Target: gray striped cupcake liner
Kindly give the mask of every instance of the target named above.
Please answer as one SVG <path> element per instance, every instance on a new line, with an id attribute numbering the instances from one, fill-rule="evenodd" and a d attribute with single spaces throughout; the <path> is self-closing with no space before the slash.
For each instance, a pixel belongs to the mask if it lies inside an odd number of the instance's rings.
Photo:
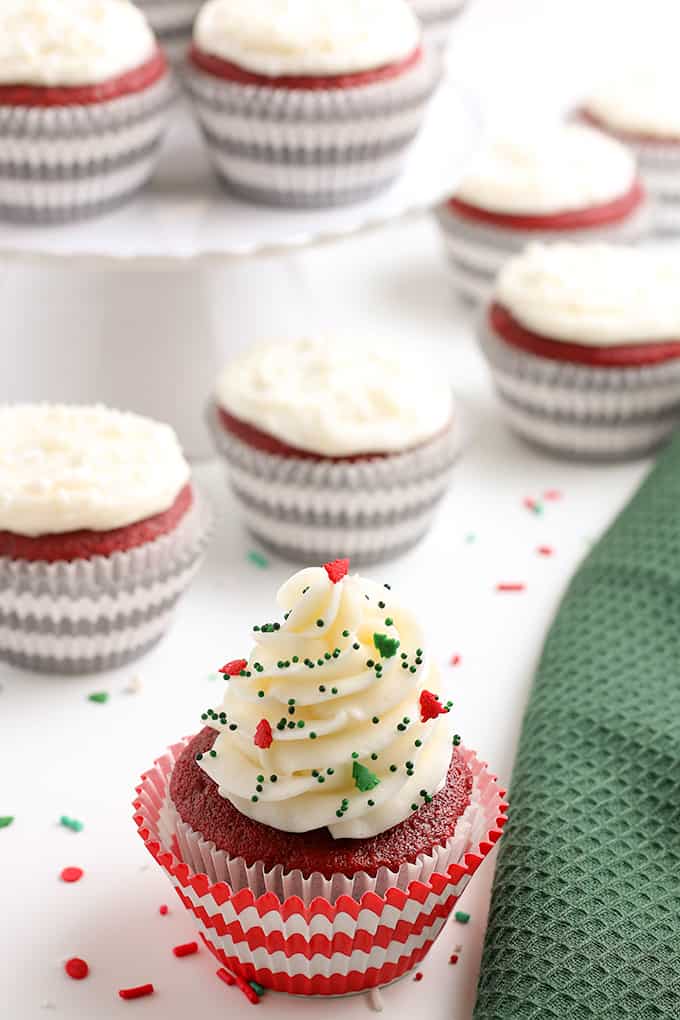
<path id="1" fill-rule="evenodd" d="M 392 79 L 347 88 L 311 90 L 280 88 L 257 84 L 243 84 L 222 80 L 187 63 L 183 77 L 190 98 L 194 106 L 216 174 L 229 191 L 256 203 L 299 208 L 331 207 L 362 200 L 388 187 L 401 172 L 409 147 L 419 131 L 427 104 L 440 78 L 441 63 L 432 49 L 426 46 L 421 61 Z"/>
<path id="2" fill-rule="evenodd" d="M 176 90 L 172 75 L 167 71 L 159 80 L 142 91 L 94 104 L 52 107 L 0 106 L 0 219 L 31 223 L 60 223 L 95 215 L 115 207 L 127 200 L 144 185 L 153 172 Z"/>
<path id="3" fill-rule="evenodd" d="M 531 242 L 551 243 L 565 241 L 572 243 L 635 243 L 649 236 L 653 228 L 652 204 L 645 202 L 623 222 L 588 229 L 572 230 L 545 230 L 541 231 L 515 230 L 479 222 L 473 222 L 458 215 L 444 202 L 433 211 L 440 230 L 445 253 L 456 288 L 465 299 L 474 303 L 486 303 L 491 297 L 496 277 L 507 260 L 522 251 Z"/>
<path id="4" fill-rule="evenodd" d="M 134 0 L 136 6 L 142 10 L 164 50 L 173 62 L 181 60 L 185 55 L 191 41 L 194 21 L 204 0 Z"/>
<path id="5" fill-rule="evenodd" d="M 497 336 L 485 317 L 479 328 L 480 345 L 489 365 L 506 420 L 512 429 L 529 443 L 560 456 L 591 460 L 619 460 L 647 455 L 668 439 L 680 419 L 680 358 L 659 364 L 608 368 L 546 359 L 513 347 Z"/>
<path id="6" fill-rule="evenodd" d="M 430 44 L 443 49 L 447 45 L 451 29 L 455 21 L 463 11 L 465 4 L 458 0 L 409 0 L 422 25 L 425 37 Z"/>
<path id="7" fill-rule="evenodd" d="M 307 563 L 348 556 L 360 565 L 381 562 L 407 551 L 424 536 L 448 487 L 461 444 L 459 429 L 454 423 L 445 432 L 411 451 L 354 462 L 304 459 L 264 453 L 241 441 L 222 426 L 216 407 L 209 410 L 209 424 L 230 485 L 241 508 L 246 527 L 265 545 L 286 559 Z"/>
<path id="8" fill-rule="evenodd" d="M 659 233 L 680 233 L 680 141 L 675 143 L 631 140 L 622 138 L 635 154 L 643 180 L 654 203 L 654 225 Z"/>
<path id="9" fill-rule="evenodd" d="M 194 502 L 175 529 L 155 540 L 127 551 L 68 562 L 45 563 L 0 557 L 0 659 L 20 667 L 53 674 L 70 675 L 95 672 L 121 666 L 141 656 L 161 639 L 171 620 L 176 603 L 198 569 L 212 528 L 212 512 L 206 500 L 194 488 Z"/>

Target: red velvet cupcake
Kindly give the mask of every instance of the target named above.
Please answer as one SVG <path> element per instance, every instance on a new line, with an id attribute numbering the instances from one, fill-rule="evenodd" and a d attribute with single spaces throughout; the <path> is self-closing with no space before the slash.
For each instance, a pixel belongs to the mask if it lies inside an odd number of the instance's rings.
<path id="1" fill-rule="evenodd" d="M 418 21 L 405 0 L 289 0 L 284 8 L 274 0 L 209 0 L 198 15 L 185 79 L 217 174 L 230 190 L 250 200 L 266 204 L 301 207 L 330 206 L 358 201 L 388 186 L 399 173 L 438 78 L 438 61 L 422 47 Z"/>
<path id="2" fill-rule="evenodd" d="M 3 40 L 3 60 L 0 69 L 0 140 L 4 154 L 0 167 L 0 217 L 38 223 L 60 222 L 100 213 L 125 201 L 144 184 L 153 171 L 175 89 L 163 56 L 141 12 L 125 0 L 9 0 L 0 11 L 0 34 Z"/>
<path id="3" fill-rule="evenodd" d="M 46 672 L 79 673 L 112 668 L 139 656 L 159 640 L 167 628 L 175 604 L 198 567 L 209 529 L 209 511 L 191 482 L 188 468 L 171 428 L 143 418 L 102 408 L 20 405 L 0 409 L 0 658 L 17 665 Z"/>
<path id="4" fill-rule="evenodd" d="M 427 655 L 416 620 L 393 597 L 390 589 L 349 574 L 347 559 L 296 573 L 278 593 L 283 620 L 253 626 L 256 645 L 249 659 L 232 660 L 222 668 L 228 685 L 221 708 L 203 713 L 204 729 L 161 759 L 140 786 L 136 820 L 150 851 L 170 875 L 184 904 L 195 914 L 204 940 L 220 962 L 241 979 L 297 994 L 344 994 L 390 982 L 418 964 L 432 945 L 472 873 L 500 835 L 506 807 L 494 779 L 450 731 L 450 704 L 437 691 L 439 673 Z"/>

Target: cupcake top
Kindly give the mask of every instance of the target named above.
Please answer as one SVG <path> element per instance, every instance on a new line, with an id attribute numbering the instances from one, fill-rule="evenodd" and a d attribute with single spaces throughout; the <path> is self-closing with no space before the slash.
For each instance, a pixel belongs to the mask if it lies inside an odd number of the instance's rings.
<path id="1" fill-rule="evenodd" d="M 199 50 L 235 64 L 251 72 L 271 77 L 298 75 L 332 76 L 372 70 L 401 61 L 411 55 L 419 45 L 420 31 L 417 19 L 405 0 L 312 0 L 209 0 L 199 12 L 194 31 L 194 40 Z"/>
<path id="2" fill-rule="evenodd" d="M 212 750 L 196 759 L 221 792 L 241 813 L 257 821 L 288 832 L 306 832 L 326 826 L 335 838 L 368 838 L 399 824 L 444 786 L 452 754 L 450 729 L 445 719 L 451 704 L 438 699 L 439 672 L 425 650 L 422 632 L 412 614 L 393 597 L 390 589 L 349 573 L 347 559 L 320 567 L 301 570 L 282 586 L 276 599 L 284 614 L 280 622 L 264 622 L 254 627 L 255 646 L 247 660 L 236 660 L 223 667 L 228 684 L 220 711 L 205 712 L 203 719 L 219 733 Z"/>
<path id="3" fill-rule="evenodd" d="M 495 139 L 473 171 L 464 179 L 455 198 L 490 211 L 512 214 L 553 214 L 605 204 L 628 193 L 635 182 L 636 170 L 634 158 L 622 144 L 591 128 L 576 124 L 524 127 L 511 134 Z"/>
<path id="4" fill-rule="evenodd" d="M 65 533 L 80 530 L 108 531 L 137 522 L 170 509 L 189 477 L 189 469 L 172 428 L 131 413 L 123 413 L 100 406 L 84 407 L 41 404 L 0 407 L 0 530 L 26 536 Z"/>
<path id="5" fill-rule="evenodd" d="M 653 250 L 593 243 L 580 245 L 568 244 L 532 244 L 520 255 L 508 261 L 498 277 L 495 298 L 527 329 L 553 339 L 594 346 L 618 346 L 649 341 L 680 340 L 680 261 L 675 255 Z"/>
<path id="6" fill-rule="evenodd" d="M 675 63 L 668 65 L 627 68 L 625 73 L 604 83 L 589 96 L 584 105 L 585 112 L 614 130 L 635 135 L 652 136 L 661 139 L 680 139 L 680 106 L 677 99 L 680 88 L 680 74 Z"/>
<path id="7" fill-rule="evenodd" d="M 401 452 L 425 442 L 446 428 L 452 418 L 452 396 L 447 376 L 422 358 L 396 348 L 354 342 L 305 339 L 256 347 L 231 363 L 217 382 L 217 403 L 234 417 L 298 449 L 329 457 Z"/>
<path id="8" fill-rule="evenodd" d="M 146 63 L 154 54 L 156 42 L 144 16 L 129 0 L 2 0 L 0 7 L 0 84 L 68 87 L 95 84 L 117 77 Z"/>

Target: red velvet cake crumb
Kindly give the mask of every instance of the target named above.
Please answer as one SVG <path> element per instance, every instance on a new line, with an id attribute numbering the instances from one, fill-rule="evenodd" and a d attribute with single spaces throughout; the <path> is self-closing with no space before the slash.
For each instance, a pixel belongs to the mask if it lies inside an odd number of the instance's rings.
<path id="1" fill-rule="evenodd" d="M 680 357 L 680 340 L 657 341 L 607 347 L 590 346 L 549 338 L 527 329 L 513 317 L 509 310 L 495 301 L 488 311 L 489 323 L 496 335 L 510 346 L 546 359 L 602 367 L 621 367 L 660 363 Z"/>
<path id="2" fill-rule="evenodd" d="M 216 785 L 195 760 L 195 754 L 209 751 L 217 736 L 217 732 L 206 726 L 187 746 L 174 767 L 170 785 L 170 795 L 180 817 L 196 831 L 231 855 L 244 858 L 248 866 L 260 860 L 269 868 L 284 863 L 289 871 L 300 869 L 306 877 L 316 871 L 329 878 L 336 873 L 350 877 L 360 870 L 374 875 L 382 865 L 396 871 L 404 862 L 413 862 L 418 855 L 446 842 L 469 803 L 473 780 L 470 770 L 458 750 L 454 749 L 445 787 L 434 798 L 393 828 L 368 839 L 334 839 L 326 827 L 303 833 L 290 833 L 267 826 L 244 816 L 225 798 L 220 795 Z"/>
<path id="3" fill-rule="evenodd" d="M 152 541 L 174 530 L 192 505 L 194 499 L 192 487 L 188 482 L 180 492 L 172 506 L 166 511 L 123 527 L 106 531 L 82 530 L 56 534 L 49 534 L 32 537 L 19 535 L 9 531 L 0 531 L 0 556 L 34 562 L 68 562 L 78 559 L 87 559 L 97 556 L 109 556 L 116 552 L 129 550 Z"/>

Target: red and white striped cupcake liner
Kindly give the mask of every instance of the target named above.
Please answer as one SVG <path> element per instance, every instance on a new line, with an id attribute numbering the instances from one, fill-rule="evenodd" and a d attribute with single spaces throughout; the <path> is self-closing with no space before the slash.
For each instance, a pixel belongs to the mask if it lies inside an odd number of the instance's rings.
<path id="1" fill-rule="evenodd" d="M 225 881 L 217 881 L 209 859 L 202 857 L 208 869 L 196 872 L 183 856 L 178 837 L 167 824 L 168 791 L 172 771 L 188 740 L 171 747 L 142 778 L 134 805 L 137 828 L 149 852 L 167 873 L 185 907 L 193 913 L 203 941 L 224 967 L 242 981 L 255 981 L 268 988 L 292 994 L 334 996 L 365 991 L 399 979 L 423 960 L 444 926 L 464 888 L 502 834 L 508 808 L 497 780 L 471 750 L 460 749 L 473 774 L 474 821 L 457 860 L 450 862 L 444 872 L 423 870 L 427 878 L 408 881 L 409 868 L 394 874 L 394 884 L 377 892 L 369 887 L 360 897 L 341 893 L 330 898 L 306 892 L 329 882 L 319 875 L 301 881 L 300 894 L 280 897 L 273 891 L 256 892 L 246 887 L 236 891 Z"/>

